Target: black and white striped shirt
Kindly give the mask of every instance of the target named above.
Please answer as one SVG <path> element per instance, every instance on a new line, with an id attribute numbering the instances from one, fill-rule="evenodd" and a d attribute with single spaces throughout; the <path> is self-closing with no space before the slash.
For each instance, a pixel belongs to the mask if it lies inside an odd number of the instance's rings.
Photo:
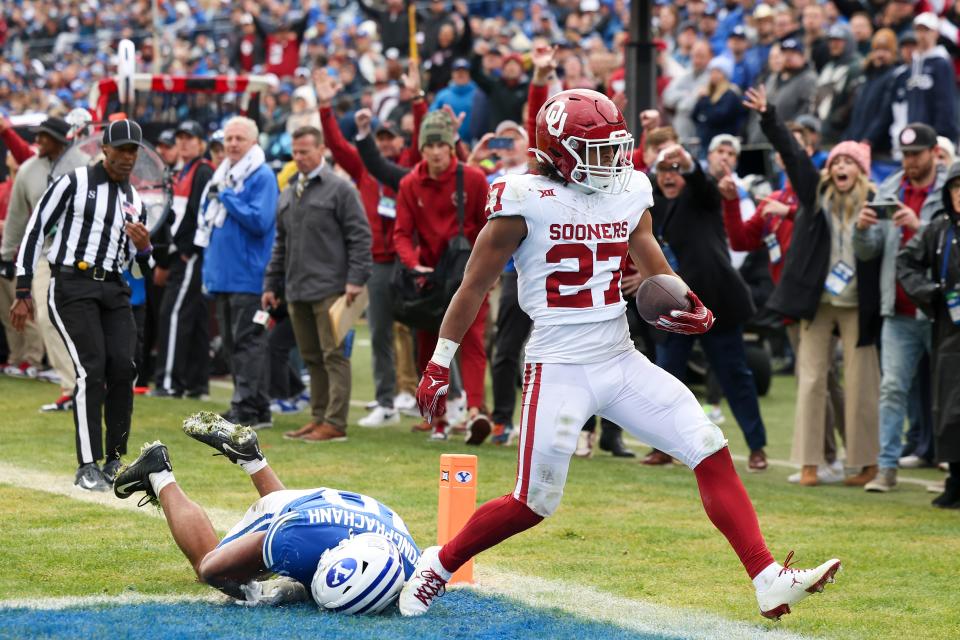
<path id="1" fill-rule="evenodd" d="M 122 272 L 129 264 L 137 250 L 123 229 L 127 219 L 136 219 L 145 224 L 146 214 L 138 193 L 128 182 L 120 183 L 111 181 L 101 163 L 87 167 L 81 167 L 60 177 L 48 188 L 34 210 L 28 223 L 17 261 L 18 288 L 29 288 L 38 260 L 43 250 L 44 238 L 53 233 L 52 242 L 45 256 L 52 265 L 75 266 L 82 262 L 109 272 Z"/>

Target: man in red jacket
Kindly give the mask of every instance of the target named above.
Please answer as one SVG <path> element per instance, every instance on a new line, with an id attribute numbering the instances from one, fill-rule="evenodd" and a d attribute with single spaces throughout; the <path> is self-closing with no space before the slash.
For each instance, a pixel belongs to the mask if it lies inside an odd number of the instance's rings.
<path id="1" fill-rule="evenodd" d="M 457 172 L 459 163 L 454 153 L 456 130 L 450 117 L 443 110 L 427 114 L 419 133 L 419 148 L 423 158 L 401 182 L 396 204 L 397 210 L 394 238 L 397 255 L 406 267 L 425 273 L 432 272 L 452 239 L 459 233 L 457 209 Z M 475 320 L 464 337 L 462 345 L 461 370 L 469 411 L 468 436 L 483 440 L 489 433 L 492 426 L 484 411 L 484 383 L 486 360 L 483 338 L 487 313 L 486 298 Z M 482 171 L 463 164 L 464 206 L 463 233 L 472 245 L 485 223 L 485 208 L 489 186 Z M 438 337 L 436 333 L 417 331 L 418 368 L 422 372 L 434 351 Z M 446 422 L 441 415 L 434 418 L 432 439 L 446 440 Z"/>
<path id="2" fill-rule="evenodd" d="M 366 416 L 359 421 L 360 426 L 376 427 L 399 423 L 399 409 L 405 405 L 399 401 L 394 406 L 397 387 L 392 309 L 392 278 L 396 253 L 393 240 L 397 194 L 391 189 L 377 182 L 366 169 L 355 146 L 346 140 L 340 129 L 331 103 L 341 89 L 338 82 L 321 72 L 315 84 L 322 128 L 326 144 L 336 163 L 346 171 L 358 189 L 373 236 L 372 248 L 373 270 L 367 284 L 370 300 L 367 315 L 371 333 L 372 361 L 377 406 Z M 415 148 L 402 148 L 397 143 L 399 136 L 391 129 L 383 126 L 375 133 L 380 151 L 389 159 L 403 166 L 412 166 L 419 161 L 419 151 Z M 419 72 L 412 64 L 404 81 L 414 95 L 421 94 Z M 413 111 L 416 131 L 428 107 L 421 96 L 413 101 Z M 408 393 L 409 401 L 405 406 L 410 409 L 414 408 L 412 396 Z"/>

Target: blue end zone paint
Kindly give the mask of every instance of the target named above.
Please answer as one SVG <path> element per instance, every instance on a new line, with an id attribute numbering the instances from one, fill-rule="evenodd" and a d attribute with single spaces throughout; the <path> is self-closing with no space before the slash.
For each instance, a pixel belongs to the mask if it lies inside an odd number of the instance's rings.
<path id="1" fill-rule="evenodd" d="M 640 634 L 611 625 L 582 619 L 560 611 L 529 608 L 510 600 L 479 595 L 473 592 L 459 590 L 442 597 L 424 618 L 404 619 L 395 609 L 390 613 L 373 617 L 321 614 L 312 606 L 306 604 L 283 608 L 251 608 L 203 603 L 177 604 L 152 604 L 71 608 L 55 610 L 0 609 L 0 638 L 122 638 L 184 640 L 254 638 L 277 640 L 288 638 L 325 638 L 376 639 L 415 638 L 425 640 L 487 639 L 492 640 L 535 638 L 539 640 L 556 639 L 623 640 L 670 640 L 669 636 Z"/>

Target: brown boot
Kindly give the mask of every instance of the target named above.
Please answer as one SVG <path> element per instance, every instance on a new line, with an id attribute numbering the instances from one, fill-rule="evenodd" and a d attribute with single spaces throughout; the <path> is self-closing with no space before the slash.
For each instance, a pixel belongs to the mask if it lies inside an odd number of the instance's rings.
<path id="1" fill-rule="evenodd" d="M 314 421 L 311 421 L 295 431 L 288 431 L 283 434 L 284 439 L 299 439 L 315 430 L 320 425 Z"/>
<path id="2" fill-rule="evenodd" d="M 646 465 L 655 466 L 670 465 L 673 463 L 673 459 L 670 455 L 658 450 L 654 449 L 642 460 L 642 464 Z"/>
<path id="3" fill-rule="evenodd" d="M 855 475 L 846 477 L 843 483 L 847 486 L 864 486 L 872 481 L 878 474 L 878 465 L 870 465 L 862 468 L 861 472 Z"/>
<path id="4" fill-rule="evenodd" d="M 801 476 L 799 482 L 799 486 L 809 486 L 807 487 L 817 486 L 819 482 L 817 474 L 818 469 L 817 465 L 804 465 L 801 470 Z"/>
<path id="5" fill-rule="evenodd" d="M 314 429 L 300 438 L 301 441 L 314 443 L 321 442 L 335 442 L 346 441 L 347 437 L 344 431 L 333 425 L 328 423 L 324 423 L 319 425 Z"/>
<path id="6" fill-rule="evenodd" d="M 765 452 L 762 448 L 757 450 L 751 451 L 748 461 L 747 472 L 761 472 L 768 469 L 768 463 L 766 457 Z"/>

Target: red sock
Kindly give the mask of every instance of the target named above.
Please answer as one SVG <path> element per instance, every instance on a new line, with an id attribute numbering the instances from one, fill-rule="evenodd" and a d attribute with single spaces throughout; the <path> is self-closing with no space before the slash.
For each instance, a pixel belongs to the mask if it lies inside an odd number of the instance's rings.
<path id="1" fill-rule="evenodd" d="M 439 555 L 439 559 L 444 568 L 451 572 L 455 572 L 472 557 L 514 535 L 530 528 L 542 521 L 543 517 L 536 514 L 527 506 L 509 494 L 492 500 L 480 506 L 457 535 L 441 548 Z"/>
<path id="2" fill-rule="evenodd" d="M 725 536 L 737 554 L 751 580 L 775 560 L 766 545 L 762 535 L 753 505 L 735 470 L 728 448 L 725 447 L 703 460 L 694 470 L 705 511 L 712 522 Z"/>

